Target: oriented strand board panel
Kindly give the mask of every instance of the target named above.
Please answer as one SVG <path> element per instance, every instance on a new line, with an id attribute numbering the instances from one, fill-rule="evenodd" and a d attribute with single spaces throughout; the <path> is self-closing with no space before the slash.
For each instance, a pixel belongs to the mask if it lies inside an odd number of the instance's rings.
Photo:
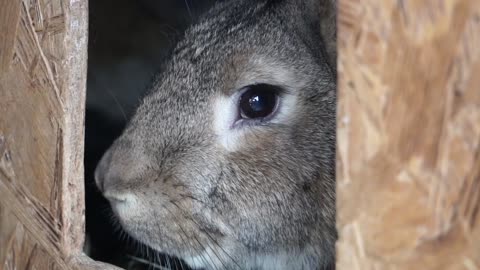
<path id="1" fill-rule="evenodd" d="M 80 261 L 84 234 L 83 139 L 87 49 L 87 0 L 0 0 L 0 269 L 66 269 Z"/>
<path id="2" fill-rule="evenodd" d="M 43 245 L 38 244 L 38 241 L 33 237 L 31 233 L 27 232 L 25 226 L 21 224 L 12 211 L 0 204 L 0 227 L 2 230 L 2 234 L 0 234 L 0 240 L 3 245 L 2 248 L 5 248 L 4 252 L 0 253 L 0 262 L 2 262 L 0 269 L 10 270 L 17 269 L 33 269 L 33 265 L 37 269 L 53 269 L 51 270 L 61 269 L 53 257 L 46 249 Z"/>
<path id="3" fill-rule="evenodd" d="M 341 0 L 339 6 L 339 67 L 338 135 L 337 162 L 337 227 L 339 232 L 337 270 L 370 269 L 417 269 L 428 270 L 455 269 L 480 270 L 480 0 L 403 0 L 367 1 Z"/>

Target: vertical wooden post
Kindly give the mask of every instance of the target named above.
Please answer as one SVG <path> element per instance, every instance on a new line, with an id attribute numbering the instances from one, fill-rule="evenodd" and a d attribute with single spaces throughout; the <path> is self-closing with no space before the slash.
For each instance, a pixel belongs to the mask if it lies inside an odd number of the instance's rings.
<path id="1" fill-rule="evenodd" d="M 69 269 L 70 257 L 80 258 L 84 236 L 84 193 L 83 170 L 84 118 L 87 50 L 87 29 L 88 19 L 87 0 L 0 0 L 0 269 L 58 269 Z"/>
<path id="2" fill-rule="evenodd" d="M 339 239 L 337 246 L 337 270 L 369 269 L 433 269 L 461 269 L 476 270 L 480 268 L 480 0 L 431 0 L 409 1 L 405 0 L 367 1 L 339 0 L 339 82 L 337 175 L 338 209 L 337 224 Z"/>

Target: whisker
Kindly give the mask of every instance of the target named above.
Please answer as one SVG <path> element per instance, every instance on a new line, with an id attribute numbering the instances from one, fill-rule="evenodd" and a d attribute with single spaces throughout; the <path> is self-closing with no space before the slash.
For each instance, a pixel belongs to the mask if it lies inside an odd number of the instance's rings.
<path id="1" fill-rule="evenodd" d="M 214 242 L 217 247 L 219 247 L 222 252 L 226 254 L 229 258 L 233 262 L 237 265 L 239 269 L 243 269 L 242 268 L 234 258 L 223 248 L 220 245 L 208 232 L 204 231 L 201 231 L 213 242 Z M 176 203 L 172 201 L 170 201 L 171 204 L 177 207 L 179 211 L 183 213 L 183 215 L 193 222 L 194 223 L 200 228 L 200 224 L 199 224 L 192 218 L 187 217 L 184 212 Z M 217 257 L 219 257 L 219 259 L 222 263 L 222 261 L 219 256 L 217 254 Z M 214 250 L 216 249 L 211 249 Z"/>
<path id="2" fill-rule="evenodd" d="M 177 224 L 182 231 L 184 235 L 184 236 L 188 238 L 187 234 L 186 233 L 181 226 L 175 219 L 175 217 L 171 211 L 169 211 L 169 209 L 164 206 L 163 206 L 170 214 L 172 216 L 172 220 Z M 182 237 L 182 234 L 179 234 L 181 241 L 187 245 L 188 246 L 192 247 L 192 249 L 196 251 L 195 247 L 194 247 L 187 241 Z M 154 209 L 153 213 L 156 220 L 157 219 L 158 221 L 157 213 Z M 160 230 L 158 223 L 154 223 L 157 225 L 157 229 Z"/>
<path id="3" fill-rule="evenodd" d="M 117 98 L 113 93 L 108 87 L 105 87 L 106 92 L 110 95 L 119 109 L 119 110 L 122 114 L 123 117 L 126 123 L 128 121 L 127 118 L 125 111 L 122 106 L 118 99 Z"/>
<path id="4" fill-rule="evenodd" d="M 190 8 L 188 1 L 188 0 L 183 1 L 185 2 L 188 13 L 191 19 L 193 19 L 193 16 L 191 11 Z"/>
<path id="5" fill-rule="evenodd" d="M 181 270 L 184 270 L 185 268 L 183 264 L 182 260 L 179 260 L 181 268 Z"/>
<path id="6" fill-rule="evenodd" d="M 188 238 L 188 235 L 181 225 L 180 223 L 175 220 L 175 216 L 170 210 L 169 208 L 164 205 L 161 205 L 165 208 L 164 209 L 168 211 L 172 217 L 173 220 L 178 226 L 184 235 L 184 236 Z M 206 259 L 205 259 L 203 255 L 200 255 L 200 256 L 202 260 L 206 265 L 210 265 Z M 197 238 L 195 238 L 195 239 L 199 245 L 203 248 L 205 247 L 199 242 Z M 192 245 L 190 245 L 193 249 L 194 250 L 196 251 L 195 247 Z M 182 235 L 180 234 L 179 234 L 180 236 Z M 198 253 L 201 254 L 201 253 L 202 252 Z M 187 243 L 189 242 L 184 242 Z M 184 241 L 183 239 L 182 241 Z"/>
<path id="7" fill-rule="evenodd" d="M 205 260 L 209 266 L 210 265 L 217 269 L 217 267 L 214 263 L 214 261 L 211 256 L 207 253 L 206 254 L 212 263 L 208 263 L 208 262 L 204 255 L 200 255 L 202 259 L 205 263 Z M 201 243 L 199 239 L 194 235 L 192 235 L 192 236 L 197 243 L 202 247 L 202 249 L 206 250 L 205 246 Z M 219 260 L 221 261 L 220 257 Z M 208 243 L 207 244 L 208 246 Z"/>
<path id="8" fill-rule="evenodd" d="M 177 261 L 175 260 L 174 259 L 175 269 L 178 269 Z M 171 259 L 171 258 L 169 257 L 167 258 L 170 263 Z"/>
<path id="9" fill-rule="evenodd" d="M 166 268 L 161 265 L 155 263 L 151 263 L 151 262 L 145 259 L 131 255 L 127 254 L 127 257 L 133 260 L 138 262 L 150 266 L 148 267 L 153 267 L 155 269 L 166 270 L 170 270 L 170 268 Z"/>
<path id="10" fill-rule="evenodd" d="M 211 265 L 216 269 L 217 269 L 217 267 L 212 258 L 209 254 L 207 250 L 206 254 L 212 263 Z M 202 247 L 202 248 L 206 250 L 204 245 L 199 241 L 198 236 L 197 238 L 194 234 L 193 236 L 194 238 Z M 218 259 L 221 261 L 221 260 L 219 257 Z M 208 243 L 207 244 L 208 246 Z"/>
<path id="11" fill-rule="evenodd" d="M 237 265 L 240 270 L 241 268 L 241 267 L 238 263 L 226 250 L 222 248 L 218 242 L 207 232 L 206 231 L 202 231 L 219 249 L 229 257 L 229 259 Z M 176 204 L 175 202 L 171 201 L 170 202 L 171 204 L 178 208 L 182 215 L 193 222 L 198 228 L 202 228 L 201 227 L 193 218 L 187 216 L 181 207 Z M 212 248 L 212 250 L 213 252 L 225 268 L 225 265 L 223 261 L 220 256 L 216 253 L 216 249 Z"/>
<path id="12" fill-rule="evenodd" d="M 214 247 L 212 247 L 207 241 L 206 245 L 210 248 L 214 254 L 226 270 L 226 268 L 227 268 L 221 256 L 219 256 L 219 255 Z M 187 219 L 189 221 L 190 221 L 194 222 L 195 225 L 199 228 L 201 227 L 196 223 L 193 221 L 193 218 L 189 218 L 183 212 L 182 215 L 188 218 Z M 173 202 L 171 202 L 172 204 L 178 208 L 179 208 L 180 211 L 182 211 L 182 209 L 180 209 L 180 207 Z M 211 261 L 213 262 L 213 260 L 211 256 L 210 256 L 207 251 L 207 254 Z M 197 242 L 199 242 L 198 238 L 194 236 Z M 202 246 L 203 248 L 203 245 Z"/>
<path id="13" fill-rule="evenodd" d="M 167 257 L 166 264 L 167 264 L 169 269 L 172 269 L 171 264 L 169 259 Z"/>
<path id="14" fill-rule="evenodd" d="M 99 80 L 96 76 L 92 76 L 88 79 L 91 80 L 95 81 L 94 84 L 98 84 L 102 86 L 99 86 L 106 90 L 106 93 L 113 99 L 119 110 L 124 118 L 125 122 L 127 122 L 127 117 L 125 111 L 117 98 L 110 89 L 106 86 L 105 87 L 105 82 L 99 81 Z"/>

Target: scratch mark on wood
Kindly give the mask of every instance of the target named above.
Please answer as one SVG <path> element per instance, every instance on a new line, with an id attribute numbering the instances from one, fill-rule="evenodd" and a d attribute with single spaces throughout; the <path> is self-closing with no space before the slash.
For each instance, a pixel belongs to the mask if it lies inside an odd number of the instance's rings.
<path id="1" fill-rule="evenodd" d="M 17 33 L 17 29 L 20 17 L 19 14 L 20 5 L 20 1 L 2 1 L 0 4 L 0 56 L 0 74 L 1 74 L 9 69 L 14 53 L 15 37 Z"/>
<path id="2" fill-rule="evenodd" d="M 60 110 L 64 111 L 65 109 L 63 104 L 64 102 L 61 97 L 59 88 L 53 74 L 52 69 L 44 53 L 38 37 L 35 32 L 35 28 L 33 24 L 31 16 L 25 2 L 23 2 L 23 6 L 22 11 L 25 15 L 21 17 L 26 18 L 26 24 L 29 29 L 27 30 L 32 34 L 30 34 L 37 49 L 36 51 L 43 64 L 45 71 L 50 82 L 53 88 L 56 95 L 57 99 L 61 106 Z"/>
<path id="3" fill-rule="evenodd" d="M 29 256 L 27 258 L 26 265 L 25 269 L 31 269 L 33 268 L 33 264 L 37 251 L 37 244 L 34 244 L 34 245 L 31 251 L 30 252 Z"/>
<path id="4" fill-rule="evenodd" d="M 61 182 L 63 178 L 62 176 L 63 172 L 63 168 L 62 164 L 63 158 L 63 131 L 59 126 L 58 129 L 56 143 L 55 159 L 53 184 L 51 189 L 50 198 L 50 208 L 53 216 L 56 216 L 61 221 L 58 211 L 62 210 L 61 209 L 61 197 L 62 187 Z"/>

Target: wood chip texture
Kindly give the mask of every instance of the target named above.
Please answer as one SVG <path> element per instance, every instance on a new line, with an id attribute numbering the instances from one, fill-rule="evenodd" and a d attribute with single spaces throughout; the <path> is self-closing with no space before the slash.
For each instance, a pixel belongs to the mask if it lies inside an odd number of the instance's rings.
<path id="1" fill-rule="evenodd" d="M 430 270 L 453 269 L 480 270 L 480 0 L 423 0 L 415 1 L 399 0 L 373 1 L 340 0 L 338 9 L 339 91 L 337 132 L 338 136 L 337 159 L 337 228 L 340 236 L 337 245 L 337 270 L 373 269 L 384 270 L 411 269 Z"/>
<path id="2" fill-rule="evenodd" d="M 84 124 L 87 47 L 87 31 L 88 19 L 87 0 L 0 0 L 0 269 L 89 269 L 83 266 L 88 261 L 81 253 L 84 237 L 84 194 L 83 161 Z"/>

